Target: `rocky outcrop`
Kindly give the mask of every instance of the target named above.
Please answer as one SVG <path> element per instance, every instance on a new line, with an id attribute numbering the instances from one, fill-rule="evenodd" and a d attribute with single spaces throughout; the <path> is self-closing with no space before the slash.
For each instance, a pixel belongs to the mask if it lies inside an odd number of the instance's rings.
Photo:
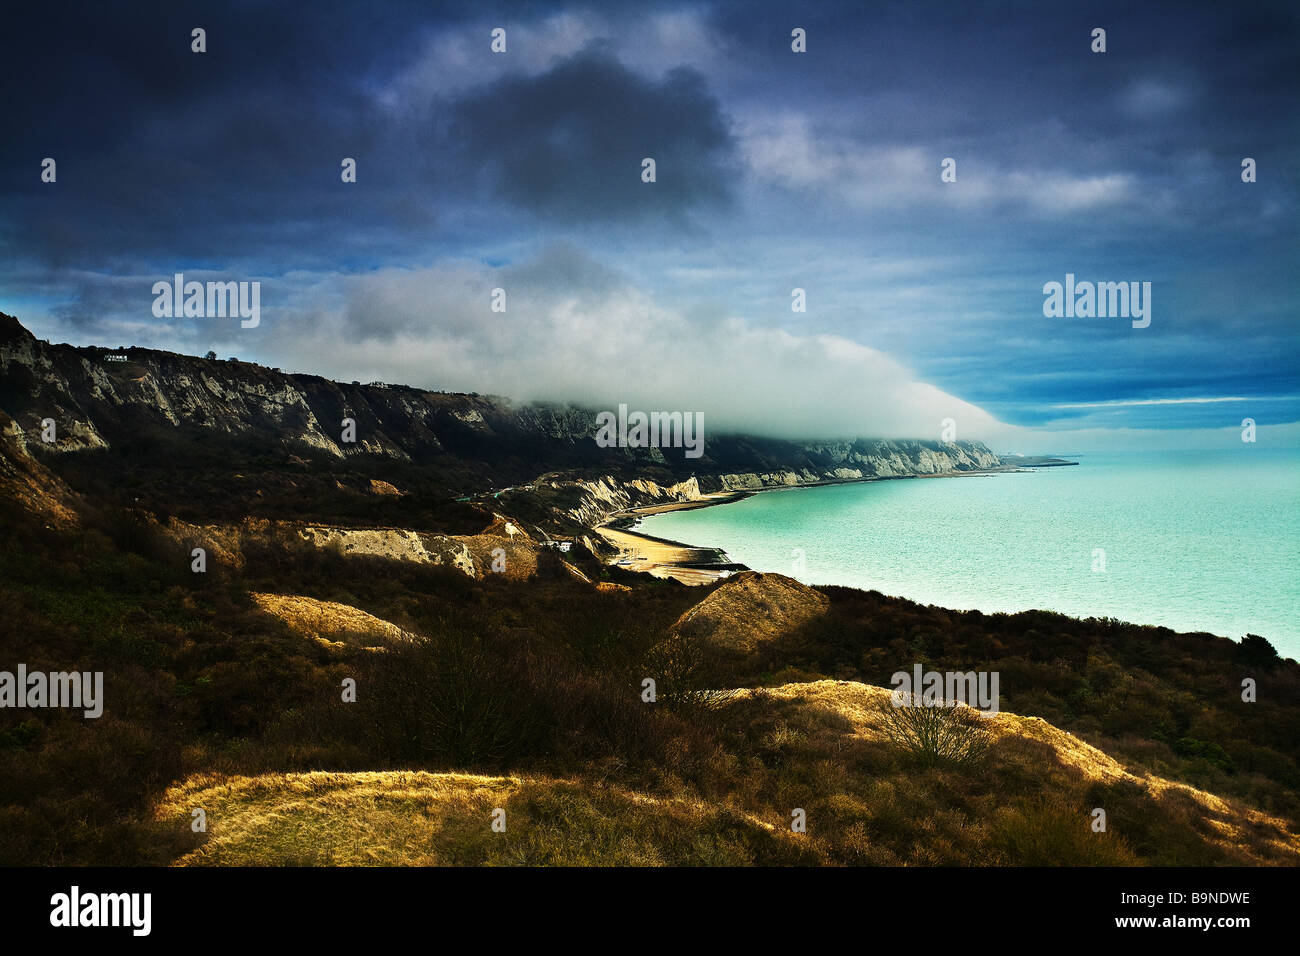
<path id="1" fill-rule="evenodd" d="M 17 503 L 26 510 L 41 517 L 57 527 L 76 524 L 75 497 L 67 485 L 28 452 L 26 436 L 20 427 L 0 411 L 0 497 Z"/>
<path id="2" fill-rule="evenodd" d="M 536 571 L 537 547 L 526 534 L 484 534 L 468 536 L 454 536 L 388 528 L 376 529 L 331 527 L 307 525 L 298 532 L 305 541 L 317 547 L 331 549 L 344 556 L 368 556 L 452 567 L 471 577 L 480 578 L 496 573 L 508 578 L 529 578 Z"/>
<path id="3" fill-rule="evenodd" d="M 158 527 L 162 534 L 176 544 L 178 552 L 188 555 L 196 546 L 205 549 L 210 566 L 244 567 L 243 547 L 249 542 L 264 541 L 277 542 L 286 548 L 307 547 L 331 551 L 342 557 L 368 557 L 453 568 L 470 577 L 481 578 L 494 573 L 510 579 L 527 579 L 536 572 L 538 545 L 518 529 L 511 535 L 507 529 L 516 527 L 500 517 L 488 533 L 473 535 L 447 535 L 396 528 L 346 527 L 251 519 L 232 525 L 198 525 L 173 518 Z"/>
<path id="4" fill-rule="evenodd" d="M 699 500 L 703 496 L 697 478 L 670 485 L 661 485 L 656 482 L 644 479 L 621 481 L 611 475 L 595 480 L 583 480 L 567 482 L 550 482 L 548 487 L 558 490 L 571 490 L 577 493 L 579 503 L 565 510 L 565 516 L 576 524 L 586 527 L 598 526 L 614 514 L 649 505 Z"/>

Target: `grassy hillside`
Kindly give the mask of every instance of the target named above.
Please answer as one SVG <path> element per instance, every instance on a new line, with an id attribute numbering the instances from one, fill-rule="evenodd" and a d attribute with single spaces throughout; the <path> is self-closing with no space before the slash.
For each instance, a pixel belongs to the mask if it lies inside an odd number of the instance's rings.
<path id="1" fill-rule="evenodd" d="M 712 717 L 723 748 L 696 779 L 644 780 L 639 791 L 617 783 L 612 774 L 561 779 L 545 776 L 505 777 L 401 771 L 336 774 L 199 775 L 168 791 L 158 810 L 159 821 L 184 828 L 194 808 L 204 808 L 211 826 L 207 841 L 179 861 L 187 865 L 398 865 L 463 864 L 662 865 L 842 864 L 849 865 L 1244 865 L 1300 863 L 1300 839 L 1284 821 L 1168 780 L 1128 772 L 1112 758 L 1039 719 L 1003 714 L 987 722 L 991 748 L 986 758 L 967 765 L 920 768 L 896 747 L 883 718 L 889 692 L 859 684 L 824 681 L 735 694 Z M 1098 833 L 1089 826 L 1095 806 L 1107 810 L 1107 831 Z M 806 833 L 791 828 L 794 810 L 804 811 Z M 492 830 L 493 812 L 504 811 L 504 830 Z"/>
<path id="2" fill-rule="evenodd" d="M 0 554 L 4 658 L 37 669 L 104 670 L 107 704 L 99 721 L 56 711 L 0 711 L 0 863 L 38 863 L 298 862 L 1033 863 L 1200 863 L 1295 862 L 1298 668 L 1263 645 L 1043 614 L 966 615 L 860 592 L 826 588 L 825 599 L 791 603 L 790 588 L 692 588 L 608 569 L 577 548 L 568 556 L 596 584 L 583 582 L 547 551 L 528 581 L 285 545 L 284 540 L 244 541 L 239 568 L 218 563 L 198 576 L 172 540 L 117 510 L 83 506 L 77 525 L 55 529 L 9 501 L 0 506 L 0 533 L 24 546 Z M 1004 711 L 1044 719 L 1074 735 L 1004 714 L 983 758 L 968 764 L 931 766 L 882 734 L 862 685 L 806 682 L 849 680 L 877 684 L 917 661 L 937 669 L 1000 668 Z M 760 639 L 736 646 L 678 625 L 704 599 L 731 626 L 746 604 L 739 599 L 789 603 L 786 613 L 753 618 Z M 1246 672 L 1260 680 L 1260 703 L 1243 706 L 1235 687 Z M 492 834 L 482 813 L 488 802 L 507 810 L 507 833 Z M 190 833 L 188 808 L 198 798 L 206 805 L 209 833 Z M 1109 832 L 1095 835 L 1087 825 L 1093 807 L 1107 809 Z M 794 808 L 807 811 L 808 833 L 788 831 Z M 658 680 L 659 701 L 641 701 L 641 680 Z M 357 680 L 357 703 L 341 702 L 341 682 Z M 702 690 L 767 687 L 721 698 Z M 1192 783 L 1226 799 L 1197 794 L 1165 780 Z"/>

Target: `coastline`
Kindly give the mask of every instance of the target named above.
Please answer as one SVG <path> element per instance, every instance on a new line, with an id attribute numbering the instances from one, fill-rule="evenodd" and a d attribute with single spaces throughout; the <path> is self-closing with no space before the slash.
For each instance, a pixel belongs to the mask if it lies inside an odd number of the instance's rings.
<path id="1" fill-rule="evenodd" d="M 607 563 L 622 569 L 648 573 L 655 577 L 674 579 L 686 584 L 708 584 L 727 577 L 735 571 L 746 570 L 744 566 L 733 563 L 721 549 L 697 546 L 643 534 L 633 530 L 642 517 L 674 511 L 691 510 L 740 500 L 756 492 L 747 490 L 734 492 L 715 492 L 694 500 L 673 502 L 630 509 L 616 513 L 590 529 L 616 550 L 616 556 Z"/>
<path id="2" fill-rule="evenodd" d="M 774 485 L 762 488 L 710 493 L 697 499 L 637 507 L 615 513 L 590 529 L 616 550 L 616 556 L 607 563 L 624 569 L 647 573 L 659 578 L 671 578 L 690 585 L 711 584 L 749 568 L 733 561 L 721 548 L 694 545 L 648 535 L 635 530 L 641 518 L 670 512 L 692 510 L 732 503 L 762 493 L 846 484 L 932 478 L 989 477 L 1011 473 L 1033 472 L 1033 467 L 1008 465 L 994 469 L 943 472 L 929 475 L 874 476 L 859 478 L 829 479 L 793 485 Z"/>

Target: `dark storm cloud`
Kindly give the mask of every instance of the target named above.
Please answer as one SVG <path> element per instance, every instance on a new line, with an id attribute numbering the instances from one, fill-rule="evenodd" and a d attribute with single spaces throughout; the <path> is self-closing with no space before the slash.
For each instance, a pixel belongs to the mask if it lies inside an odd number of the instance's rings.
<path id="1" fill-rule="evenodd" d="M 249 3 L 180 5 L 123 4 L 27 5 L 7 24 L 0 45 L 6 67 L 6 135 L 0 138 L 0 194 L 6 209 L 0 238 L 7 256 L 49 265 L 124 271 L 154 262 L 231 263 L 257 268 L 273 256 L 280 269 L 396 246 L 396 238 L 428 220 L 419 203 L 386 190 L 384 172 L 398 163 L 365 94 L 366 71 L 403 36 L 397 20 L 362 16 L 355 6 L 326 2 L 304 11 Z M 346 155 L 371 164 L 354 191 L 340 189 L 339 163 Z M 58 183 L 52 187 L 38 181 L 41 160 L 48 155 L 58 162 Z M 196 25 L 207 30 L 207 53 L 192 54 L 190 32 Z"/>
<path id="2" fill-rule="evenodd" d="M 1293 4 L 952 2 L 430 3 L 50 3 L 11 9 L 0 35 L 4 128 L 0 135 L 0 309 L 37 312 L 62 335 L 207 350 L 208 340 L 300 370 L 335 361 L 344 371 L 362 343 L 369 377 L 396 380 L 415 354 L 484 378 L 508 367 L 510 387 L 553 395 L 627 363 L 617 350 L 648 321 L 724 351 L 723 322 L 768 351 L 733 353 L 738 370 L 756 380 L 828 335 L 880 351 L 925 382 L 1021 426 L 1057 422 L 1200 426 L 1237 413 L 1232 404 L 1099 405 L 1110 401 L 1293 396 L 1266 409 L 1278 421 L 1300 418 L 1298 326 L 1300 9 Z M 150 284 L 181 269 L 193 277 L 262 279 L 266 322 L 247 335 L 193 322 L 154 323 Z M 1043 317 L 1041 286 L 1070 272 L 1092 280 L 1150 279 L 1156 289 L 1152 326 Z M 624 325 L 579 373 L 538 366 L 551 342 L 579 350 L 621 308 Z M 774 418 L 819 392 L 809 358 Z M 483 303 L 498 284 L 510 291 L 510 316 L 493 318 Z M 335 356 L 311 335 L 328 318 L 342 341 Z M 688 375 L 668 403 L 688 407 L 701 389 Z M 509 28 L 509 55 L 489 53 L 488 31 Z M 42 157 L 59 160 L 57 186 L 38 182 Z M 959 182 L 941 186 L 937 163 L 957 158 Z M 208 29 L 208 53 L 189 53 L 191 27 Z M 1109 33 L 1105 56 L 1087 52 L 1093 26 Z M 807 288 L 809 312 L 790 313 L 791 287 Z M 1240 182 L 1241 157 L 1258 159 L 1259 182 Z M 339 183 L 342 157 L 358 160 L 358 183 Z M 808 29 L 808 53 L 790 52 L 792 27 Z M 657 183 L 640 182 L 644 156 L 657 159 Z"/>
<path id="3" fill-rule="evenodd" d="M 482 159 L 498 197 L 547 217 L 584 222 L 685 216 L 698 206 L 716 206 L 728 202 L 736 176 L 735 144 L 716 100 L 709 93 L 702 75 L 687 68 L 672 69 L 662 80 L 647 80 L 631 72 L 610 55 L 590 49 L 538 77 L 509 76 L 456 104 L 451 137 L 462 145 L 468 161 Z M 642 160 L 647 157 L 655 159 L 657 182 L 642 182 Z"/>
<path id="4" fill-rule="evenodd" d="M 310 15 L 237 3 L 228 7 L 79 6 L 59 17 L 26 10 L 0 46 L 8 72 L 24 87 L 5 99 L 12 108 L 0 146 L 0 250 L 11 263 L 120 272 L 179 264 L 228 266 L 246 272 L 401 262 L 451 238 L 438 232 L 446 211 L 472 205 L 480 221 L 498 198 L 497 219 L 516 208 L 552 221 L 681 222 L 694 206 L 715 206 L 729 198 L 734 146 L 721 111 L 699 73 L 679 69 L 660 79 L 645 79 L 592 50 L 536 76 L 513 75 L 494 83 L 439 95 L 390 114 L 377 103 L 377 93 L 420 53 L 419 32 L 404 25 L 413 16 L 426 31 L 438 28 L 437 8 L 386 6 L 379 17 L 364 15 L 353 5 L 312 5 Z M 641 183 L 641 159 L 649 154 L 661 164 L 657 184 Z M 344 156 L 358 161 L 358 183 L 344 188 L 339 173 Z M 40 162 L 48 155 L 58 162 L 57 185 L 39 182 Z M 206 28 L 208 53 L 190 53 L 190 28 Z M 491 57 L 483 35 L 480 55 Z"/>

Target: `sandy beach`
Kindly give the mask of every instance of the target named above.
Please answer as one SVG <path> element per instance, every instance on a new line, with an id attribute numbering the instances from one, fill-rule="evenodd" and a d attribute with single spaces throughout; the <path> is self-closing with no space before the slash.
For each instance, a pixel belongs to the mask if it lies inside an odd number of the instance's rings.
<path id="1" fill-rule="evenodd" d="M 742 567 L 732 563 L 721 549 L 697 547 L 636 533 L 632 528 L 639 517 L 681 510 L 687 510 L 735 501 L 746 496 L 750 492 L 716 492 L 691 501 L 672 502 L 621 512 L 593 530 L 618 551 L 611 563 L 620 568 L 648 573 L 656 577 L 674 579 L 687 584 L 707 584 L 726 577 Z"/>
<path id="2" fill-rule="evenodd" d="M 691 585 L 712 583 L 746 568 L 731 561 L 722 549 L 693 546 L 645 535 L 634 531 L 638 518 L 674 511 L 689 510 L 729 503 L 761 492 L 870 481 L 957 477 L 990 476 L 1025 470 L 1015 466 L 1004 466 L 999 468 L 890 478 L 875 477 L 812 482 L 801 485 L 779 485 L 749 490 L 714 492 L 693 500 L 673 502 L 632 509 L 614 515 L 593 530 L 618 551 L 611 563 L 621 568 L 648 573 L 656 577 L 674 579 Z"/>
<path id="3" fill-rule="evenodd" d="M 714 548 L 698 548 L 641 535 L 634 532 L 604 526 L 593 529 L 619 552 L 611 563 L 615 566 L 629 570 L 645 572 L 659 578 L 671 578 L 689 584 L 705 584 L 727 577 L 737 568 L 729 562 L 724 552 Z"/>

